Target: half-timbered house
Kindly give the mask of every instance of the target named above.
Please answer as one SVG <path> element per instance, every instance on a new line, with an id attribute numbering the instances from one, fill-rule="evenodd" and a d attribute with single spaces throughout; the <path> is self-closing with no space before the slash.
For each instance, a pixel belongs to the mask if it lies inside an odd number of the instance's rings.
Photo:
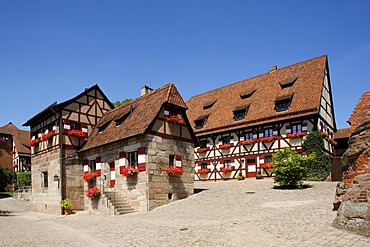
<path id="1" fill-rule="evenodd" d="M 83 161 L 86 197 L 85 198 L 85 209 L 105 213 L 118 214 L 133 211 L 147 211 L 175 200 L 183 198 L 193 194 L 194 182 L 194 144 L 196 138 L 186 115 L 187 106 L 175 86 L 171 83 L 153 91 L 147 87 L 142 88 L 142 96 L 106 113 L 102 118 L 79 153 Z"/>
<path id="2" fill-rule="evenodd" d="M 104 113 L 114 108 L 112 104 L 101 90 L 98 85 L 94 85 L 73 98 L 64 102 L 60 103 L 55 102 L 27 121 L 23 126 L 30 126 L 31 130 L 31 141 L 30 139 L 32 167 L 31 165 L 32 179 L 32 205 L 34 211 L 56 214 L 61 214 L 61 200 L 67 198 L 71 199 L 73 209 L 83 209 L 83 183 L 81 178 L 82 170 L 77 154 L 77 152 L 86 141 L 89 135 Z"/>
<path id="3" fill-rule="evenodd" d="M 29 144 L 29 140 L 30 132 L 25 130 L 20 130 L 11 122 L 6 125 L 0 128 L 0 147 L 2 143 L 6 147 L 9 149 L 3 153 L 0 157 L 1 162 L 8 162 L 7 166 L 14 170 L 15 172 L 19 172 L 30 171 L 31 161 L 31 152 Z"/>
<path id="4" fill-rule="evenodd" d="M 336 129 L 327 55 L 319 57 L 279 69 L 273 65 L 267 73 L 228 85 L 190 98 L 187 103 L 189 119 L 193 126 L 200 145 L 195 150 L 195 180 L 211 179 L 213 180 L 235 178 L 240 175 L 244 177 L 255 177 L 257 172 L 261 172 L 264 176 L 270 176 L 270 162 L 273 154 L 286 146 L 302 154 L 302 141 L 305 135 L 314 128 L 318 128 L 325 136 L 324 151 L 333 154 L 333 134 Z"/>

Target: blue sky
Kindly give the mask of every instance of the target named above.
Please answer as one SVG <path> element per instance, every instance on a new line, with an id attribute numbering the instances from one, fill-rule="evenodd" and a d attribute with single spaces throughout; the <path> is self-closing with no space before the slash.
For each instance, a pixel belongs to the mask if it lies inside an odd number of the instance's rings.
<path id="1" fill-rule="evenodd" d="M 80 93 L 86 88 L 98 83 L 107 96 L 112 101 L 138 97 L 143 84 L 156 88 L 173 81 L 186 101 L 194 95 L 267 72 L 271 65 L 282 67 L 322 55 L 328 55 L 337 127 L 348 127 L 346 122 L 361 95 L 370 89 L 370 1 L 318 1 L 272 1 L 201 0 L 113 1 L 12 1 L 0 0 L 0 127 L 12 121 L 19 129 L 30 118 L 55 101 L 62 102 Z"/>

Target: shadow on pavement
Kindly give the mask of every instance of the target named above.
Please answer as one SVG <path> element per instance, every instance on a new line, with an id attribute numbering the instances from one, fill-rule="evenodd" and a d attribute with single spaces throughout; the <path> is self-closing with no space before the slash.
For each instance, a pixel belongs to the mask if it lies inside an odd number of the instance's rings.
<path id="1" fill-rule="evenodd" d="M 4 211 L 0 209 L 0 217 L 7 216 L 5 217 L 11 216 L 15 216 L 14 213 L 13 215 L 11 211 Z"/>
<path id="2" fill-rule="evenodd" d="M 201 192 L 205 190 L 209 190 L 208 189 L 194 188 L 194 194 L 196 194 Z"/>

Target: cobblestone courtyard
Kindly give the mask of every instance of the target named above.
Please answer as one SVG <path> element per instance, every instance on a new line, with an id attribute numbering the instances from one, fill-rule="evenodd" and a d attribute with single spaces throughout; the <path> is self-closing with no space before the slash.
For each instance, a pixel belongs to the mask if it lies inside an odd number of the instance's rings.
<path id="1" fill-rule="evenodd" d="M 251 179 L 242 181 L 206 182 L 196 182 L 195 187 L 199 192 L 189 198 L 161 207 L 147 213 L 135 213 L 121 216 L 99 215 L 93 215 L 82 212 L 68 216 L 55 216 L 30 212 L 30 203 L 17 201 L 12 198 L 0 199 L 0 211 L 10 211 L 7 216 L 0 216 L 0 246 L 331 246 L 370 246 L 370 239 L 331 227 L 331 223 L 337 213 L 332 211 L 332 204 L 336 183 L 328 182 L 308 182 L 313 187 L 302 190 L 280 190 L 272 189 L 274 180 L 268 179 L 259 180 Z"/>

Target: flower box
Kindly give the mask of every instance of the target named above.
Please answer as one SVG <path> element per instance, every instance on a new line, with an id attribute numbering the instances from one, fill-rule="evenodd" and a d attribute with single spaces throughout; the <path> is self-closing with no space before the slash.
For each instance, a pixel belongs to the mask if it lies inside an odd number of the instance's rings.
<path id="1" fill-rule="evenodd" d="M 228 173 L 235 170 L 235 166 L 232 166 L 228 167 L 222 167 L 221 166 L 220 171 L 224 173 Z"/>
<path id="2" fill-rule="evenodd" d="M 260 167 L 263 169 L 269 169 L 273 168 L 273 164 L 269 163 L 262 163 L 264 164 L 260 164 Z"/>
<path id="3" fill-rule="evenodd" d="M 31 166 L 31 164 L 26 164 L 24 165 L 26 168 L 30 168 Z"/>
<path id="4" fill-rule="evenodd" d="M 298 133 L 291 134 L 287 134 L 286 137 L 291 139 L 296 138 L 298 138 L 306 135 L 308 133 L 306 132 L 296 132 Z"/>
<path id="5" fill-rule="evenodd" d="M 85 191 L 85 195 L 90 199 L 93 199 L 100 196 L 101 191 L 100 188 L 99 188 L 95 186 L 94 186 L 90 188 Z"/>
<path id="6" fill-rule="evenodd" d="M 123 166 L 121 167 L 120 168 L 120 172 L 123 176 L 128 177 L 132 176 L 138 173 L 139 171 L 136 167 L 132 166 L 125 167 Z"/>
<path id="7" fill-rule="evenodd" d="M 166 168 L 166 173 L 171 176 L 179 176 L 183 174 L 183 172 L 184 172 L 182 167 L 170 166 Z"/>
<path id="8" fill-rule="evenodd" d="M 51 140 L 56 133 L 55 131 L 49 131 L 48 133 L 42 134 L 41 139 L 42 141 L 46 141 Z"/>
<path id="9" fill-rule="evenodd" d="M 211 169 L 207 168 L 203 168 L 203 169 L 198 170 L 198 174 L 206 174 L 211 172 Z"/>
<path id="10" fill-rule="evenodd" d="M 9 152 L 11 153 L 9 154 L 13 154 L 17 153 L 13 150 Z"/>
<path id="11" fill-rule="evenodd" d="M 178 117 L 180 116 L 173 114 L 175 115 L 165 116 L 166 121 L 171 122 L 178 124 L 184 124 L 184 119 L 182 117 Z"/>
<path id="12" fill-rule="evenodd" d="M 202 153 L 206 152 L 210 150 L 210 147 L 207 147 L 203 148 L 198 148 L 197 151 L 198 153 Z"/>
<path id="13" fill-rule="evenodd" d="M 30 143 L 30 146 L 34 146 L 40 143 L 40 139 L 38 137 L 37 139 L 31 140 L 30 141 L 29 145 Z"/>
<path id="14" fill-rule="evenodd" d="M 329 134 L 325 132 L 320 132 L 323 137 L 328 138 Z"/>
<path id="15" fill-rule="evenodd" d="M 279 137 L 277 136 L 272 136 L 270 137 L 264 137 L 259 139 L 261 143 L 262 142 L 269 142 L 279 139 Z"/>
<path id="16" fill-rule="evenodd" d="M 247 140 L 241 141 L 238 143 L 241 145 L 248 145 L 256 143 L 258 141 L 255 139 L 251 140 Z"/>
<path id="17" fill-rule="evenodd" d="M 221 149 L 229 149 L 229 148 L 234 146 L 234 144 L 232 143 L 228 143 L 230 144 L 220 144 L 219 147 Z"/>
<path id="18" fill-rule="evenodd" d="M 327 138 L 327 141 L 333 145 L 336 146 L 338 144 L 335 140 L 331 138 Z"/>
<path id="19" fill-rule="evenodd" d="M 84 138 L 87 137 L 87 133 L 80 130 L 68 130 L 67 133 L 69 136 L 75 136 L 80 138 Z"/>
<path id="20" fill-rule="evenodd" d="M 17 164 L 15 164 L 11 166 L 11 169 L 15 169 L 17 166 Z"/>
<path id="21" fill-rule="evenodd" d="M 83 180 L 86 182 L 87 182 L 92 179 L 98 176 L 99 175 L 95 172 L 85 172 L 83 176 Z"/>

